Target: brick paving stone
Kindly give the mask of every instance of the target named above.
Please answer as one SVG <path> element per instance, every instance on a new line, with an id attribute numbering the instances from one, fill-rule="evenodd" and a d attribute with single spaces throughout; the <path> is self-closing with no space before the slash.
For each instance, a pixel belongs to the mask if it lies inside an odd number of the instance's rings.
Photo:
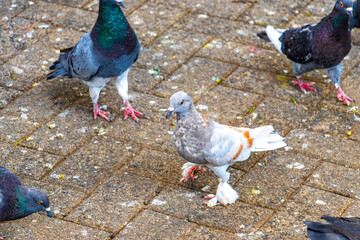
<path id="1" fill-rule="evenodd" d="M 8 88 L 0 87 L 0 109 L 2 109 L 11 102 L 17 97 L 21 95 L 23 93 L 20 91 Z"/>
<path id="2" fill-rule="evenodd" d="M 165 73 L 169 74 L 175 70 L 180 66 L 206 43 L 210 40 L 210 36 L 198 33 L 192 33 L 180 30 L 177 28 L 172 28 L 164 33 L 158 38 L 154 42 L 142 49 L 141 53 L 141 57 L 138 59 L 137 64 L 144 67 L 148 69 L 158 69 L 161 73 Z"/>
<path id="3" fill-rule="evenodd" d="M 30 136 L 31 140 L 21 143 L 29 147 L 39 147 L 47 151 L 61 155 L 67 155 L 82 145 L 83 142 L 97 134 L 106 134 L 106 129 L 107 124 L 104 119 L 99 119 L 94 120 L 92 112 L 82 107 L 77 106 L 73 106 L 65 110 L 37 131 Z"/>
<path id="4" fill-rule="evenodd" d="M 235 189 L 239 192 L 240 200 L 262 206 L 276 209 L 294 192 L 311 172 L 319 164 L 319 160 L 309 158 L 299 154 L 289 153 L 277 150 L 267 154 L 259 163 L 245 175 L 237 185 Z"/>
<path id="5" fill-rule="evenodd" d="M 358 150 L 360 146 L 359 142 L 338 138 L 335 137 L 328 134 L 324 134 L 312 132 L 308 130 L 298 129 L 291 131 L 286 137 L 288 146 L 292 149 L 305 155 L 308 155 L 316 157 L 320 159 L 325 159 L 328 161 L 341 165 L 347 165 L 351 167 L 356 169 L 360 168 L 360 164 L 358 160 Z"/>
<path id="6" fill-rule="evenodd" d="M 317 1 L 312 1 L 308 3 L 310 4 L 306 6 L 305 11 L 308 14 L 309 18 L 311 14 L 312 15 L 323 17 L 327 16 L 332 10 L 334 6 L 334 1 L 330 0 L 321 0 Z"/>
<path id="7" fill-rule="evenodd" d="M 204 173 L 199 172 L 197 176 L 194 181 L 189 180 L 187 183 L 180 182 L 182 171 L 182 166 L 187 162 L 183 158 L 177 155 L 152 150 L 144 148 L 141 152 L 134 157 L 123 169 L 126 171 L 133 172 L 137 174 L 151 178 L 173 183 L 178 184 L 189 187 L 192 189 L 200 190 L 207 192 L 215 193 L 217 188 L 218 182 L 218 178 L 210 169 L 206 168 Z M 229 183 L 231 184 L 235 183 L 244 172 L 231 168 L 228 169 L 231 175 Z M 167 144 L 173 144 L 172 142 Z M 164 158 L 166 160 L 164 163 Z"/>
<path id="8" fill-rule="evenodd" d="M 260 95 L 244 92 L 230 88 L 221 86 L 219 86 L 212 90 L 213 91 L 206 92 L 204 97 L 197 101 L 195 105 L 198 111 L 203 113 L 207 115 L 216 121 L 222 124 L 226 124 L 231 125 L 235 123 L 239 117 L 244 115 L 261 101 L 263 97 Z M 224 109 L 228 109 L 225 112 Z"/>
<path id="9" fill-rule="evenodd" d="M 270 220 L 259 230 L 266 235 L 266 239 L 306 239 L 306 226 L 302 221 L 319 221 L 322 215 L 334 215 L 338 216 L 350 203 L 351 199 L 342 196 L 305 186 L 304 185 L 296 194 L 292 196 L 278 212 L 270 218 Z"/>
<path id="10" fill-rule="evenodd" d="M 313 15 L 308 11 L 308 8 L 306 8 L 305 12 L 303 12 L 298 15 L 288 23 L 285 27 L 285 29 L 292 29 L 299 28 L 306 25 L 311 24 L 316 24 L 320 22 L 323 17 L 319 16 Z M 327 12 L 326 16 L 328 14 Z"/>
<path id="11" fill-rule="evenodd" d="M 181 90 L 187 92 L 194 102 L 200 97 L 200 94 L 205 93 L 208 89 L 217 85 L 215 81 L 217 77 L 218 78 L 223 79 L 233 71 L 236 67 L 235 65 L 211 60 L 204 58 L 200 58 L 196 57 L 191 59 L 188 62 L 175 72 L 174 72 L 172 76 L 164 81 L 153 90 L 157 95 L 165 97 L 169 97 L 176 92 Z"/>
<path id="12" fill-rule="evenodd" d="M 1 37 L 0 42 L 1 42 L 0 53 L 0 64 L 18 52 L 36 42 L 47 33 L 48 33 L 50 26 L 34 20 L 30 19 L 30 20 L 18 17 L 12 19 L 0 26 Z M 0 78 L 3 78 L 2 73 Z M 16 66 L 19 67 L 19 65 Z"/>
<path id="13" fill-rule="evenodd" d="M 14 116 L 2 113 L 0 115 L 0 140 L 4 142 L 8 142 L 14 144 L 21 140 L 30 134 L 38 128 L 41 127 L 39 123 L 31 120 L 27 117 L 26 113 L 21 114 L 21 116 Z M 26 111 L 26 109 L 22 110 Z"/>
<path id="14" fill-rule="evenodd" d="M 252 69 L 247 68 L 239 67 L 234 73 L 230 75 L 226 81 L 224 81 L 224 85 L 236 88 L 244 91 L 261 94 L 270 97 L 278 98 L 286 100 L 290 100 L 292 98 L 297 102 L 309 105 L 316 106 L 323 99 L 323 95 L 327 95 L 328 91 L 325 85 L 320 83 L 316 86 L 319 92 L 315 93 L 303 94 L 298 86 L 294 86 L 292 82 L 296 80 L 296 77 L 291 77 L 284 75 L 271 73 L 263 71 L 259 71 Z"/>
<path id="15" fill-rule="evenodd" d="M 219 230 L 202 226 L 200 226 L 191 231 L 189 235 L 187 235 L 185 239 L 198 239 L 200 238 L 206 240 L 218 239 L 221 240 L 221 239 L 226 240 L 224 239 L 233 240 L 237 240 L 240 238 L 239 237 L 233 234 Z"/>
<path id="16" fill-rule="evenodd" d="M 119 172 L 105 182 L 98 188 L 94 192 L 90 197 L 83 202 L 66 217 L 66 219 L 79 223 L 105 230 L 114 231 L 120 230 L 120 228 L 127 224 L 131 217 L 140 211 L 143 207 L 146 204 L 153 198 L 158 191 L 160 191 L 163 184 L 153 180 L 128 173 L 124 172 Z M 134 184 L 136 182 L 139 184 Z"/>
<path id="17" fill-rule="evenodd" d="M 203 33 L 209 35 L 226 40 L 237 41 L 243 43 L 247 45 L 255 45 L 262 48 L 273 49 L 273 45 L 261 39 L 256 35 L 257 33 L 266 30 L 263 26 L 252 25 L 248 25 L 238 21 L 230 20 L 218 17 L 211 17 L 201 14 L 192 13 L 188 15 L 179 22 L 176 26 L 187 31 Z"/>
<path id="18" fill-rule="evenodd" d="M 55 219 L 48 218 L 47 216 L 40 214 L 34 214 L 26 218 L 19 220 L 2 223 L 1 229 L 2 229 L 1 233 L 11 239 L 19 240 L 23 239 L 27 239 L 30 237 L 33 239 L 43 240 L 50 239 L 67 239 L 71 240 L 82 239 L 86 240 L 87 239 L 91 240 L 95 239 L 102 240 L 110 240 L 110 234 L 106 232 L 96 229 L 76 224 L 58 219 L 54 218 Z"/>
<path id="19" fill-rule="evenodd" d="M 160 83 L 164 78 L 163 74 L 161 73 L 156 73 L 150 72 L 148 71 L 152 68 L 144 69 L 134 67 L 133 66 L 129 72 L 128 80 L 129 88 L 130 89 L 135 91 L 147 93 L 151 89 Z"/>
<path id="20" fill-rule="evenodd" d="M 200 0 L 195 3 L 191 0 L 177 1 L 172 0 L 172 1 L 161 0 L 157 0 L 157 1 L 168 4 L 177 6 L 186 9 L 198 12 L 209 14 L 209 15 L 232 19 L 236 19 L 240 15 L 250 6 L 250 3 L 236 3 L 231 0 L 213 0 L 215 1 Z"/>
<path id="21" fill-rule="evenodd" d="M 360 141 L 360 125 L 358 125 L 356 129 L 355 130 L 355 131 L 350 132 L 352 133 L 350 137 L 350 139 L 358 141 Z M 354 116 L 357 118 L 358 118 L 358 116 Z"/>
<path id="22" fill-rule="evenodd" d="M 125 8 L 122 8 L 122 10 L 125 14 L 126 18 L 128 14 L 131 13 L 138 8 L 148 1 L 149 0 L 124 0 Z M 88 10 L 98 12 L 99 6 L 99 1 L 97 0 L 90 0 L 92 1 L 88 1 L 85 5 L 84 3 L 83 8 L 87 9 Z"/>
<path id="23" fill-rule="evenodd" d="M 46 0 L 46 2 L 50 3 L 54 3 L 62 5 L 71 6 L 69 7 L 79 8 L 85 4 L 86 3 L 90 1 L 88 0 Z"/>
<path id="24" fill-rule="evenodd" d="M 96 21 L 97 17 L 97 13 L 91 12 L 76 8 L 72 8 L 67 6 L 51 3 L 47 3 L 42 1 L 39 1 L 29 7 L 18 16 L 20 16 L 29 19 L 34 19 L 38 21 L 40 20 L 46 22 L 51 23 L 57 26 L 74 28 L 78 30 L 86 31 L 90 31 Z"/>
<path id="25" fill-rule="evenodd" d="M 129 91 L 129 100 L 133 108 L 145 115 L 142 118 L 140 115 L 140 121 L 143 119 L 147 119 L 158 122 L 168 122 L 165 118 L 167 109 L 169 106 L 169 100 L 167 99 L 158 97 L 153 95 Z M 124 117 L 125 111 L 120 108 L 125 107 L 123 102 L 116 88 L 113 83 L 109 88 L 103 90 L 102 93 L 106 91 L 106 94 L 102 96 L 101 102 L 106 103 L 107 107 L 113 111 L 110 112 L 119 112 L 122 120 Z M 129 120 L 133 121 L 129 114 Z M 88 106 L 88 101 L 84 101 Z"/>
<path id="26" fill-rule="evenodd" d="M 360 176 L 360 171 L 338 165 L 331 163 L 324 162 L 314 173 L 309 179 L 306 184 L 311 186 L 329 191 L 340 194 L 344 196 L 353 197 L 360 199 L 360 184 L 358 180 Z"/>
<path id="27" fill-rule="evenodd" d="M 137 123 L 131 119 L 123 120 L 121 116 L 113 122 L 112 127 L 108 129 L 111 134 L 112 138 L 123 141 L 129 143 L 139 144 L 144 146 L 161 150 L 165 150 L 169 152 L 176 152 L 172 144 L 172 128 L 168 125 L 163 124 L 150 121 L 146 119 L 141 119 L 141 124 Z"/>
<path id="28" fill-rule="evenodd" d="M 67 28 L 57 27 L 52 32 L 42 39 L 41 38 L 41 43 L 43 43 L 47 45 L 50 45 L 49 48 L 51 47 L 56 49 L 58 50 L 68 48 L 75 46 L 86 33 L 71 28 Z M 53 58 L 57 59 L 60 54 L 61 53 L 53 53 Z"/>
<path id="29" fill-rule="evenodd" d="M 290 20 L 291 20 L 294 15 L 298 14 L 301 9 L 307 6 L 309 1 L 304 1 L 298 0 L 294 1 L 288 0 L 281 1 L 272 0 L 268 1 L 260 1 L 256 4 L 242 16 L 239 18 L 251 24 L 256 24 L 265 26 L 268 25 L 272 25 L 277 28 L 280 28 Z"/>
<path id="30" fill-rule="evenodd" d="M 360 205 L 360 201 L 354 201 L 346 211 L 344 215 L 346 217 L 359 217 L 359 211 Z"/>
<path id="31" fill-rule="evenodd" d="M 28 6 L 30 5 L 29 2 L 27 2 L 20 0 L 2 0 L 2 2 L 0 4 L 0 17 L 1 15 L 0 24 L 5 23 L 11 19 L 13 17 L 18 14 L 22 11 Z"/>
<path id="32" fill-rule="evenodd" d="M 234 204 L 225 207 L 220 205 L 213 208 L 208 207 L 203 205 L 204 199 L 202 199 L 203 193 L 181 187 L 174 185 L 169 185 L 163 189 L 159 195 L 153 200 L 149 206 L 150 209 L 174 216 L 211 227 L 222 229 L 226 229 L 229 231 L 234 232 L 245 233 L 254 230 L 259 227 L 272 212 L 271 210 L 253 206 L 238 201 Z"/>
<path id="33" fill-rule="evenodd" d="M 146 210 L 139 215 L 120 232 L 114 240 L 119 240 L 124 239 L 128 240 L 135 239 L 133 240 L 144 239 L 179 239 L 190 231 L 193 225 L 185 220 L 180 219 L 155 212 Z"/>
<path id="34" fill-rule="evenodd" d="M 0 72 L 3 72 L 0 76 L 0 85 L 14 88 L 18 90 L 26 90 L 37 84 L 42 80 L 46 78 L 47 69 L 51 64 L 54 59 L 55 55 L 55 50 L 50 49 L 42 44 L 38 43 L 33 45 L 26 49 L 14 58 L 2 66 L 0 68 Z"/>
<path id="35" fill-rule="evenodd" d="M 17 147 L 4 143 L 0 143 L 0 152 L 2 157 L 1 160 L 1 166 L 6 167 L 16 175 L 21 175 L 29 177 L 35 179 L 39 179 L 45 174 L 51 170 L 53 166 L 63 159 L 57 156 L 40 151 L 25 148 Z"/>
<path id="36" fill-rule="evenodd" d="M 137 35 L 142 46 L 147 45 L 163 32 L 164 32 L 171 26 L 184 16 L 187 13 L 184 10 L 167 5 L 160 4 L 152 2 L 147 2 L 129 16 L 127 18 L 134 30 Z"/>
<path id="37" fill-rule="evenodd" d="M 135 156 L 135 154 L 140 148 L 130 144 L 126 144 L 119 141 L 113 140 L 106 137 L 99 137 L 97 136 L 92 139 L 83 146 L 74 154 L 66 160 L 46 177 L 46 180 L 58 183 L 64 186 L 72 187 L 87 192 L 91 191 L 95 187 L 104 179 L 110 175 L 113 169 L 129 160 L 129 158 Z"/>
<path id="38" fill-rule="evenodd" d="M 3 112 L 6 113 L 25 117 L 25 114 L 30 119 L 42 123 L 61 111 L 70 104 L 81 97 L 82 92 L 87 91 L 87 88 L 76 79 L 66 80 L 62 81 L 59 79 L 48 81 L 43 81 L 23 94 L 23 95 L 10 104 Z"/>
<path id="39" fill-rule="evenodd" d="M 233 62 L 239 64 L 240 66 L 253 68 L 266 71 L 277 72 L 281 74 L 285 72 L 290 73 L 292 69 L 292 65 L 290 61 L 274 48 L 274 50 L 269 50 L 257 48 L 253 46 L 240 44 L 235 42 L 227 41 L 220 39 L 215 39 L 205 46 L 195 55 L 205 57 L 221 61 Z"/>
<path id="40" fill-rule="evenodd" d="M 70 211 L 78 205 L 80 201 L 86 197 L 85 193 L 72 189 L 50 184 L 47 182 L 42 182 L 25 178 L 21 180 L 23 185 L 28 187 L 37 188 L 41 190 L 46 193 L 49 197 L 50 204 L 51 210 L 53 214 L 53 217 L 62 218 L 66 216 Z M 41 213 L 44 215 L 45 217 L 45 213 Z"/>

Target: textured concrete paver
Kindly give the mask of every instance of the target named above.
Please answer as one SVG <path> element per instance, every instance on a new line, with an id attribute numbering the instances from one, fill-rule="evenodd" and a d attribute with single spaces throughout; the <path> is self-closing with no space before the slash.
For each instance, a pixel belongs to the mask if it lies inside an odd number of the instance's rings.
<path id="1" fill-rule="evenodd" d="M 122 240 L 135 239 L 133 240 L 142 239 L 178 239 L 187 234 L 191 229 L 192 224 L 185 220 L 180 219 L 154 212 L 146 210 L 134 219 L 132 223 L 128 224 L 115 239 L 118 240 L 124 239 Z M 176 228 L 173 227 L 176 226 Z"/>
<path id="2" fill-rule="evenodd" d="M 48 68 L 58 57 L 61 49 L 74 46 L 92 27 L 96 20 L 99 0 L 38 0 L 34 1 L 2 0 L 0 4 L 0 164 L 17 174 L 25 185 L 42 189 L 49 195 L 54 219 L 47 218 L 44 213 L 35 214 L 24 219 L 0 224 L 0 236 L 7 235 L 9 239 L 244 239 L 307 239 L 304 220 L 320 221 L 321 215 L 359 216 L 359 183 L 360 116 L 357 104 L 360 99 L 360 30 L 352 30 L 353 47 L 349 55 L 344 59 L 341 85 L 346 94 L 357 101 L 349 107 L 337 101 L 335 88 L 325 70 L 313 71 L 303 75 L 305 82 L 314 82 L 318 92 L 303 93 L 291 83 L 296 79 L 292 72 L 292 62 L 277 51 L 273 45 L 258 38 L 256 33 L 263 31 L 268 24 L 281 28 L 294 28 L 306 24 L 316 23 L 333 9 L 334 0 L 309 1 L 291 0 L 276 1 L 190 0 L 124 0 L 126 8 L 124 12 L 143 46 L 140 55 L 129 74 L 129 100 L 134 108 L 144 113 L 138 124 L 130 118 L 124 121 L 124 104 L 112 80 L 100 93 L 99 106 L 111 112 L 111 123 L 101 119 L 93 120 L 93 108 L 88 88 L 77 79 L 59 78 L 45 81 Z M 191 96 L 198 111 L 208 115 L 221 124 L 252 128 L 271 124 L 284 138 L 288 146 L 282 150 L 252 153 L 247 161 L 236 163 L 229 168 L 231 185 L 238 191 L 241 198 L 232 205 L 209 208 L 203 205 L 205 195 L 217 192 L 218 178 L 209 169 L 197 175 L 194 181 L 181 182 L 181 167 L 186 161 L 179 156 L 171 141 L 176 118 L 165 119 L 170 96 L 177 91 L 185 91 Z"/>

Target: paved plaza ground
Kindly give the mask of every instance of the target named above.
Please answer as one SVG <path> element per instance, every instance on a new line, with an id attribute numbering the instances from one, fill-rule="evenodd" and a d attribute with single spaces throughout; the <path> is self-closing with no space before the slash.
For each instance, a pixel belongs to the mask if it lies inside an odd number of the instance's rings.
<path id="1" fill-rule="evenodd" d="M 304 76 L 305 82 L 314 81 L 318 91 L 303 95 L 295 85 L 291 62 L 277 52 L 273 46 L 257 38 L 256 33 L 263 30 L 268 23 L 281 28 L 293 28 L 308 23 L 316 23 L 332 9 L 335 0 L 265 0 L 237 2 L 230 0 L 124 0 L 126 16 L 137 34 L 143 49 L 129 76 L 129 93 L 132 106 L 146 115 L 138 125 L 131 119 L 123 120 L 122 101 L 113 83 L 104 88 L 100 95 L 99 105 L 111 112 L 111 122 L 92 118 L 92 105 L 87 87 L 76 79 L 59 78 L 45 81 L 48 68 L 58 56 L 60 49 L 73 46 L 93 25 L 97 18 L 98 3 L 93 0 L 2 0 L 0 4 L 0 164 L 19 176 L 24 185 L 39 188 L 49 194 L 54 216 L 52 220 L 40 212 L 23 219 L 0 224 L 0 235 L 13 239 L 306 239 L 304 220 L 320 221 L 322 214 L 338 216 L 359 216 L 360 200 L 360 117 L 355 106 L 360 100 L 360 31 L 353 31 L 353 48 L 343 63 L 342 87 L 345 93 L 357 101 L 349 107 L 337 101 L 335 88 L 324 71 L 314 71 Z M 254 127 L 270 124 L 286 139 L 287 147 L 281 150 L 253 154 L 248 160 L 230 167 L 232 185 L 239 192 L 240 198 L 234 205 L 209 208 L 203 205 L 203 196 L 216 191 L 217 177 L 209 170 L 188 184 L 180 182 L 182 165 L 186 162 L 176 153 L 172 143 L 172 132 L 175 120 L 165 120 L 170 95 L 180 90 L 186 91 L 193 99 L 198 109 L 218 122 L 235 126 Z"/>

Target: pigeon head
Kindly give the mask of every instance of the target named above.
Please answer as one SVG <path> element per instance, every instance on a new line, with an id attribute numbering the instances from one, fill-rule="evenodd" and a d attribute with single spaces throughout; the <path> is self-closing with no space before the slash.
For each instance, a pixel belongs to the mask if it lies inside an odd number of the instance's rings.
<path id="1" fill-rule="evenodd" d="M 116 6 L 117 4 L 117 6 L 121 6 L 121 7 L 125 8 L 125 6 L 123 2 L 123 0 L 103 0 L 100 2 L 105 3 Z"/>
<path id="2" fill-rule="evenodd" d="M 353 7 L 353 0 L 337 0 L 337 1 L 334 8 L 335 9 L 339 12 L 342 13 L 346 13 L 350 15 L 350 16 L 352 15 Z"/>
<path id="3" fill-rule="evenodd" d="M 184 114 L 188 112 L 192 106 L 193 104 L 191 99 L 185 92 L 181 91 L 172 95 L 170 99 L 170 107 L 169 107 L 166 115 L 166 119 L 168 118 L 175 113 L 182 114 Z"/>
<path id="4" fill-rule="evenodd" d="M 46 212 L 47 216 L 51 218 L 52 218 L 52 214 L 50 208 L 50 203 L 48 197 L 45 193 L 40 190 L 32 188 L 27 188 L 22 198 L 24 205 L 24 212 L 29 214 L 37 212 L 42 211 Z"/>

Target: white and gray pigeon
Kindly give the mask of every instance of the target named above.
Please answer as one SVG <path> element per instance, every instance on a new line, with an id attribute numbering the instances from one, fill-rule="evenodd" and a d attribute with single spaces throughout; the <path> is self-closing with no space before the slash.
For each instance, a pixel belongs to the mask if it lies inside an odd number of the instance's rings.
<path id="1" fill-rule="evenodd" d="M 301 92 L 306 93 L 306 90 L 317 91 L 313 88 L 314 82 L 310 83 L 303 83 L 301 76 L 305 73 L 317 69 L 327 69 L 329 75 L 337 90 L 337 97 L 339 101 L 343 101 L 348 105 L 355 100 L 348 97 L 343 91 L 340 86 L 340 80 L 342 69 L 341 63 L 345 56 L 347 56 L 351 49 L 351 36 L 349 22 L 351 18 L 353 2 L 352 0 L 337 0 L 331 13 L 325 17 L 317 24 L 307 25 L 297 29 L 283 30 L 275 28 L 267 25 L 266 32 L 257 33 L 259 37 L 272 43 L 276 48 L 279 51 L 292 61 L 293 65 L 293 72 L 298 79 L 292 83 L 300 86 Z"/>
<path id="2" fill-rule="evenodd" d="M 238 194 L 228 183 L 231 174 L 227 170 L 228 167 L 238 161 L 244 161 L 248 159 L 251 152 L 274 150 L 286 146 L 285 139 L 276 133 L 272 133 L 274 129 L 270 125 L 253 129 L 233 127 L 219 124 L 202 114 L 198 113 L 190 97 L 184 92 L 180 91 L 171 96 L 170 103 L 166 117 L 169 118 L 172 114 L 176 113 L 176 125 L 173 134 L 173 141 L 178 152 L 188 163 L 183 164 L 183 178 L 186 182 L 192 176 L 193 180 L 195 174 L 205 166 L 211 169 L 220 179 L 216 195 L 211 194 L 204 198 L 211 199 L 205 203 L 211 207 L 216 205 L 218 201 L 224 205 L 234 203 L 238 198 Z"/>
<path id="3" fill-rule="evenodd" d="M 58 60 L 49 69 L 54 71 L 49 73 L 47 79 L 50 79 L 61 76 L 76 77 L 89 87 L 90 95 L 92 99 L 94 111 L 94 119 L 96 119 L 97 115 L 109 121 L 106 115 L 111 113 L 101 110 L 98 106 L 99 93 L 110 80 L 114 76 L 116 79 L 115 84 L 118 92 L 124 101 L 126 110 L 125 115 L 125 120 L 130 112 L 134 120 L 138 122 L 136 115 L 142 115 L 142 113 L 135 111 L 130 104 L 128 100 L 128 74 L 129 70 L 138 57 L 140 52 L 140 44 L 135 33 L 125 17 L 121 9 L 124 5 L 122 0 L 100 0 L 99 4 L 99 12 L 97 20 L 92 30 L 83 37 L 74 47 L 62 50 Z"/>
<path id="4" fill-rule="evenodd" d="M 43 192 L 37 189 L 23 186 L 18 178 L 6 168 L 0 166 L 0 222 L 14 220 L 25 217 L 36 212 L 42 211 L 46 212 L 47 216 L 52 217 L 49 200 L 47 195 Z M 0 240 L 1 239 L 5 238 L 0 236 Z"/>

